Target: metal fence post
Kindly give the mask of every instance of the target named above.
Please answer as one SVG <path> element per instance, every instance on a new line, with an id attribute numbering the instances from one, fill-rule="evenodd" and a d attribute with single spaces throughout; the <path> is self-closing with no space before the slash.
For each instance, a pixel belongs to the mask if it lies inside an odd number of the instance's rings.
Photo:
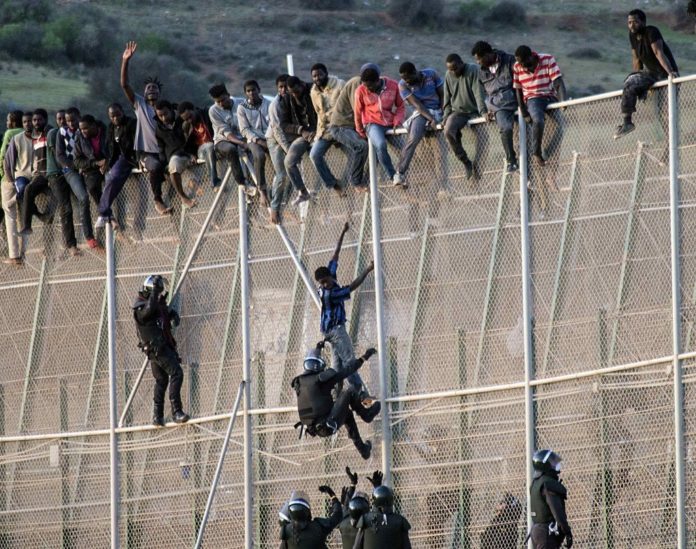
<path id="1" fill-rule="evenodd" d="M 108 222 L 106 226 L 107 283 L 108 323 L 109 404 L 110 450 L 110 485 L 111 507 L 111 549 L 116 549 L 120 548 L 119 531 L 119 486 L 118 453 L 116 428 L 118 419 L 117 406 L 116 359 L 116 301 L 114 239 L 112 223 Z"/>
<path id="2" fill-rule="evenodd" d="M 251 370 L 250 345 L 250 313 L 249 309 L 250 301 L 248 232 L 248 221 L 246 197 L 244 189 L 240 187 L 238 191 L 239 207 L 239 223 L 241 282 L 242 338 L 242 349 L 244 394 L 243 403 L 244 425 L 244 459 L 245 531 L 245 548 L 252 549 L 253 543 L 253 480 L 252 457 L 252 427 L 249 412 L 251 408 L 250 374 Z"/>
<path id="3" fill-rule="evenodd" d="M 388 405 L 386 399 L 388 395 L 387 348 L 385 333 L 384 298 L 384 275 L 382 263 L 381 230 L 380 203 L 378 184 L 378 172 L 376 152 L 372 143 L 369 139 L 369 168 L 373 245 L 375 297 L 377 331 L 380 389 L 382 432 L 382 467 L 385 483 L 391 485 L 391 464 L 392 446 L 390 422 Z"/>
<path id="4" fill-rule="evenodd" d="M 671 255 L 672 314 L 674 418 L 675 438 L 675 475 L 677 530 L 677 546 L 681 549 L 686 548 L 685 490 L 683 392 L 681 363 L 679 356 L 681 349 L 681 327 L 680 244 L 678 158 L 678 131 L 676 87 L 670 75 L 668 86 L 669 140 L 670 215 Z"/>
<path id="5" fill-rule="evenodd" d="M 519 180 L 520 208 L 521 260 L 522 274 L 522 295 L 523 325 L 525 401 L 525 433 L 526 493 L 529 494 L 532 481 L 532 468 L 531 457 L 534 450 L 535 440 L 534 409 L 534 400 L 533 389 L 530 383 L 534 377 L 533 351 L 532 344 L 532 308 L 529 223 L 529 205 L 527 189 L 528 185 L 528 170 L 526 124 L 521 112 L 518 110 L 520 175 Z M 527 532 L 531 530 L 531 508 L 527 504 Z"/>

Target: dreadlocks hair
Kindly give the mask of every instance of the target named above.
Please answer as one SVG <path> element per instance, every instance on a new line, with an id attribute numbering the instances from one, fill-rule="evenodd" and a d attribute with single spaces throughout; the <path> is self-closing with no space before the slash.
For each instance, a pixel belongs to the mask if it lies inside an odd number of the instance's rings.
<path id="1" fill-rule="evenodd" d="M 159 89 L 161 91 L 163 86 L 161 82 L 159 80 L 158 76 L 154 75 L 155 76 L 150 76 L 146 77 L 144 81 L 144 85 L 146 86 L 150 84 L 155 84 Z"/>

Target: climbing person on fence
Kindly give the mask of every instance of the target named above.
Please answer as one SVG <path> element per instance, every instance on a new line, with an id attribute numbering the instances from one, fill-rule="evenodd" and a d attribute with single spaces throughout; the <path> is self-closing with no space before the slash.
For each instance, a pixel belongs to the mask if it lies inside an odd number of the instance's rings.
<path id="1" fill-rule="evenodd" d="M 329 497 L 331 504 L 329 516 L 325 518 L 313 517 L 309 500 L 305 493 L 300 491 L 294 492 L 283 513 L 290 520 L 286 521 L 281 517 L 280 541 L 280 549 L 328 549 L 327 539 L 342 519 L 342 510 L 341 503 L 332 489 L 326 485 L 319 486 L 319 491 Z"/>
<path id="2" fill-rule="evenodd" d="M 642 10 L 636 9 L 629 12 L 628 17 L 629 40 L 631 45 L 633 72 L 628 75 L 624 82 L 621 104 L 621 109 L 624 119 L 623 123 L 619 125 L 614 135 L 615 140 L 635 130 L 632 118 L 638 99 L 646 99 L 649 90 L 657 81 L 666 79 L 668 76 L 679 77 L 678 68 L 671 51 L 657 27 L 646 25 L 646 15 Z"/>
<path id="3" fill-rule="evenodd" d="M 358 522 L 358 533 L 354 549 L 411 549 L 409 534 L 411 526 L 406 518 L 398 513 L 394 512 L 394 492 L 387 486 L 381 485 L 374 488 L 372 495 L 372 510 L 361 517 Z"/>
<path id="4" fill-rule="evenodd" d="M 350 485 L 344 488 L 342 493 L 341 502 L 343 506 L 343 519 L 338 527 L 341 537 L 342 549 L 353 549 L 358 533 L 358 529 L 357 525 L 361 517 L 365 514 L 370 511 L 370 499 L 366 492 L 357 491 L 358 476 L 357 472 L 353 473 L 349 467 L 345 469 L 350 481 Z M 383 475 L 381 471 L 376 470 L 371 477 L 367 477 L 374 489 L 382 484 Z"/>
<path id="5" fill-rule="evenodd" d="M 340 286 L 336 280 L 338 265 L 338 261 L 344 238 L 350 227 L 349 223 L 345 223 L 334 253 L 328 265 L 320 267 L 315 271 L 315 279 L 319 284 L 319 295 L 321 303 L 320 329 L 326 341 L 331 344 L 332 354 L 332 365 L 334 369 L 340 372 L 348 368 L 355 357 L 352 341 L 346 329 L 347 320 L 344 302 L 350 298 L 351 293 L 361 285 L 367 276 L 374 268 L 373 261 L 349 286 Z M 348 381 L 358 393 L 361 400 L 370 399 L 369 393 L 360 376 L 357 372 L 348 376 Z"/>
<path id="6" fill-rule="evenodd" d="M 342 369 L 326 368 L 326 364 L 322 356 L 325 341 L 320 341 L 315 348 L 310 349 L 304 361 L 303 372 L 292 380 L 291 385 L 296 392 L 299 421 L 295 426 L 311 436 L 331 437 L 345 424 L 347 433 L 363 459 L 369 459 L 373 447 L 370 441 L 362 441 L 353 412 L 357 413 L 360 418 L 367 423 L 371 423 L 381 409 L 380 401 L 374 402 L 368 409 L 364 406 L 355 385 L 349 385 L 338 390 L 335 400 L 332 395 L 336 387 L 346 378 L 357 371 L 377 351 L 373 348 L 367 349 L 363 356 L 353 360 Z"/>
<path id="7" fill-rule="evenodd" d="M 172 325 L 177 326 L 180 320 L 178 313 L 167 305 L 167 281 L 161 275 L 150 275 L 145 280 L 132 307 L 139 340 L 138 346 L 146 355 L 150 362 L 151 369 L 155 379 L 154 396 L 153 425 L 160 427 L 164 426 L 164 397 L 168 386 L 173 422 L 184 423 L 189 420 L 189 416 L 183 410 L 180 393 L 183 380 L 183 372 L 180 358 L 177 351 L 177 345 L 172 333 Z"/>
<path id="8" fill-rule="evenodd" d="M 484 531 L 481 536 L 481 549 L 517 549 L 519 546 L 518 540 L 519 536 L 519 522 L 522 512 L 522 506 L 519 500 L 510 493 L 505 493 L 503 497 L 497 505 L 491 521 Z"/>
<path id="9" fill-rule="evenodd" d="M 556 549 L 561 547 L 564 540 L 567 548 L 571 548 L 573 544 L 573 538 L 570 526 L 566 515 L 565 504 L 567 497 L 567 491 L 559 477 L 561 469 L 561 457 L 550 449 L 543 449 L 535 452 L 532 459 L 534 473 L 530 493 L 529 503 L 533 525 L 529 536 L 535 549 Z"/>

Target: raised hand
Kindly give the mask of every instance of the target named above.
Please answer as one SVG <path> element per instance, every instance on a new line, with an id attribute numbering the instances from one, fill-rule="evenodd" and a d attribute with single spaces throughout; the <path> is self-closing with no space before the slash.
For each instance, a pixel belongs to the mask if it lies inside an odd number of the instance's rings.
<path id="1" fill-rule="evenodd" d="M 358 481 L 358 475 L 356 471 L 356 473 L 352 473 L 351 468 L 347 466 L 345 469 L 346 473 L 349 478 L 351 485 L 357 485 Z"/>
<path id="2" fill-rule="evenodd" d="M 382 485 L 383 477 L 383 473 L 379 470 L 375 470 L 372 477 L 366 477 L 368 481 L 370 481 L 374 488 Z"/>
<path id="3" fill-rule="evenodd" d="M 320 485 L 318 489 L 320 492 L 325 494 L 332 498 L 336 497 L 335 493 L 330 486 L 326 485 Z"/>
<path id="4" fill-rule="evenodd" d="M 137 43 L 134 41 L 131 41 L 127 42 L 126 47 L 123 54 L 123 60 L 129 60 L 133 55 L 137 49 Z"/>

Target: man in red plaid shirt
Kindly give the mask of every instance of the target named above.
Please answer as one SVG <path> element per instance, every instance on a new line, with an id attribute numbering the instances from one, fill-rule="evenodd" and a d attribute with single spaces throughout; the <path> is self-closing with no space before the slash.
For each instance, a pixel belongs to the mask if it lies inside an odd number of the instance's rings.
<path id="1" fill-rule="evenodd" d="M 542 153 L 542 145 L 546 108 L 549 104 L 565 100 L 566 96 L 566 91 L 561 72 L 554 57 L 547 54 L 534 52 L 527 45 L 521 45 L 515 52 L 516 61 L 513 67 L 513 87 L 516 91 L 517 99 L 521 111 L 526 122 L 532 124 L 532 148 L 533 158 L 537 165 L 545 165 L 545 159 Z M 555 118 L 557 129 L 549 145 L 549 151 L 557 147 L 560 143 L 562 129 L 558 116 L 558 111 L 549 111 L 549 115 Z"/>

